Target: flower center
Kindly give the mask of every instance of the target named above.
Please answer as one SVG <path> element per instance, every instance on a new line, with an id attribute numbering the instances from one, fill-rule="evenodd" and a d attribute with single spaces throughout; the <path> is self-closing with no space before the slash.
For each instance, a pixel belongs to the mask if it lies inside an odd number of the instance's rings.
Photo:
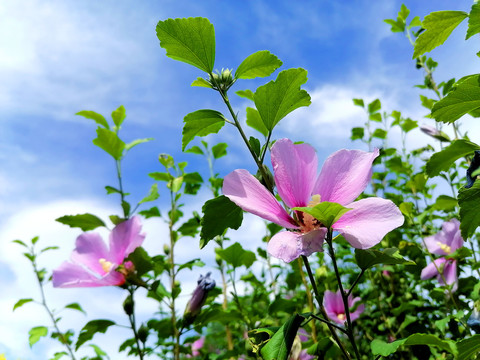
<path id="1" fill-rule="evenodd" d="M 344 313 L 339 313 L 338 315 L 337 313 L 337 317 L 340 321 L 344 322 L 342 321 L 345 321 L 346 317 Z"/>
<path id="2" fill-rule="evenodd" d="M 451 247 L 438 241 L 437 242 L 438 246 L 439 244 L 440 249 L 444 251 L 445 253 L 450 254 L 452 250 L 451 251 Z"/>
<path id="3" fill-rule="evenodd" d="M 320 224 L 318 220 L 309 214 L 305 213 L 301 213 L 301 224 L 302 222 L 301 230 L 303 233 L 307 233 L 314 230 L 319 228 L 321 224 Z M 312 196 L 312 200 L 308 203 L 308 207 L 313 207 L 321 202 L 321 196 L 317 194 Z"/>
<path id="4" fill-rule="evenodd" d="M 100 261 L 99 262 L 102 267 L 102 268 L 106 274 L 107 273 L 110 272 L 113 266 L 113 263 L 103 258 L 102 258 L 98 260 Z"/>

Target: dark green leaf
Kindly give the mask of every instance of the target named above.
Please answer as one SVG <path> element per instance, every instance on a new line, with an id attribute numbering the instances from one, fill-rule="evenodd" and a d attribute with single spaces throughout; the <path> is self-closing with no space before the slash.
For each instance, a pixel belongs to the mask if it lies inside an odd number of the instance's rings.
<path id="1" fill-rule="evenodd" d="M 251 137 L 250 136 L 249 141 L 250 146 L 257 157 L 260 157 L 261 146 L 260 142 L 257 138 L 253 137 Z"/>
<path id="2" fill-rule="evenodd" d="M 282 63 L 277 57 L 266 50 L 262 50 L 248 56 L 239 66 L 235 72 L 235 78 L 240 79 L 250 79 L 258 77 L 265 77 L 271 75 L 276 69 L 282 65 Z"/>
<path id="3" fill-rule="evenodd" d="M 468 39 L 472 36 L 476 34 L 480 33 L 480 3 L 474 3 L 472 6 L 469 16 L 468 24 L 468 28 L 466 36 L 466 39 Z"/>
<path id="4" fill-rule="evenodd" d="M 471 237 L 475 232 L 478 226 L 480 226 L 480 200 L 480 181 L 477 180 L 471 188 L 466 189 L 464 188 L 460 189 L 458 196 L 458 203 L 460 207 L 460 228 L 463 239 L 467 239 Z"/>
<path id="5" fill-rule="evenodd" d="M 182 150 L 192 141 L 195 136 L 205 136 L 212 133 L 217 133 L 224 126 L 225 122 L 225 118 L 220 112 L 212 110 L 199 110 L 185 116 L 184 121 L 184 125 L 182 135 Z"/>
<path id="6" fill-rule="evenodd" d="M 109 154 L 116 160 L 120 160 L 121 159 L 126 145 L 118 136 L 115 132 L 102 128 L 97 128 L 97 138 L 94 139 L 93 142 L 95 145 L 101 148 Z"/>
<path id="7" fill-rule="evenodd" d="M 202 248 L 213 238 L 218 235 L 222 235 L 227 228 L 235 229 L 235 230 L 239 228 L 243 219 L 243 214 L 242 210 L 225 196 L 220 196 L 218 197 L 207 201 L 202 208 L 204 215 L 201 222 L 202 227 L 200 237 L 201 237 L 200 246 Z"/>
<path id="8" fill-rule="evenodd" d="M 121 191 L 111 186 L 105 186 L 105 188 L 107 192 L 107 194 L 117 193 L 121 194 Z"/>
<path id="9" fill-rule="evenodd" d="M 480 75 L 476 74 L 459 80 L 456 85 L 445 97 L 434 104 L 431 116 L 437 121 L 445 123 L 451 123 L 468 113 L 480 108 Z"/>
<path id="10" fill-rule="evenodd" d="M 110 326 L 115 325 L 115 322 L 108 320 L 99 319 L 101 320 L 93 320 L 87 323 L 82 329 L 79 335 L 78 339 L 76 343 L 76 351 L 82 345 L 86 342 L 92 339 L 95 334 L 99 332 L 104 334 Z"/>
<path id="11" fill-rule="evenodd" d="M 83 111 L 81 111 L 75 114 L 76 115 L 82 116 L 88 119 L 92 119 L 93 120 L 98 124 L 106 128 L 107 129 L 109 129 L 109 125 L 105 118 L 100 114 L 93 111 L 89 111 L 85 110 Z"/>
<path id="12" fill-rule="evenodd" d="M 302 322 L 305 318 L 301 315 L 295 314 L 276 332 L 266 345 L 262 347 L 261 352 L 262 358 L 265 360 L 287 360 L 295 338 L 298 330 Z"/>
<path id="13" fill-rule="evenodd" d="M 178 232 L 179 232 L 184 236 L 189 236 L 194 237 L 198 233 L 198 229 L 200 226 L 201 221 L 200 217 L 196 216 L 194 216 L 184 223 L 178 228 Z"/>
<path id="14" fill-rule="evenodd" d="M 30 347 L 31 347 L 40 340 L 41 337 L 44 337 L 48 335 L 48 328 L 44 326 L 38 326 L 40 327 L 35 327 L 29 330 L 29 343 Z"/>
<path id="15" fill-rule="evenodd" d="M 469 338 L 461 340 L 462 341 L 457 342 L 458 354 L 458 360 L 467 360 L 472 358 L 472 356 L 480 353 L 480 334 L 476 334 Z"/>
<path id="16" fill-rule="evenodd" d="M 375 99 L 375 100 L 368 104 L 368 110 L 369 114 L 372 114 L 378 112 L 380 109 L 381 111 L 381 103 L 379 99 Z"/>
<path id="17" fill-rule="evenodd" d="M 377 128 L 372 135 L 374 137 L 382 139 L 385 139 L 387 135 L 387 132 L 385 130 L 378 128 Z"/>
<path id="18" fill-rule="evenodd" d="M 250 268 L 250 267 L 256 259 L 256 257 L 254 253 L 248 250 L 244 250 L 240 244 L 236 242 L 236 243 L 225 249 L 217 248 L 215 250 L 218 255 L 229 264 L 236 268 L 242 266 L 246 266 L 246 268 Z"/>
<path id="19" fill-rule="evenodd" d="M 268 136 L 268 130 L 262 120 L 258 111 L 255 109 L 248 107 L 246 109 L 247 120 L 246 121 L 247 125 L 258 131 L 263 135 L 266 137 Z"/>
<path id="20" fill-rule="evenodd" d="M 145 203 L 146 202 L 150 202 L 158 199 L 160 195 L 159 195 L 158 191 L 158 187 L 157 183 L 155 183 L 151 186 L 149 194 L 140 201 L 139 204 Z"/>
<path id="21" fill-rule="evenodd" d="M 85 314 L 86 316 L 86 313 L 81 306 L 77 303 L 72 303 L 67 305 L 66 304 L 65 308 L 79 311 Z"/>
<path id="22" fill-rule="evenodd" d="M 228 146 L 226 143 L 219 143 L 212 147 L 212 154 L 215 159 L 217 159 L 226 155 L 227 155 L 227 151 L 226 150 Z"/>
<path id="23" fill-rule="evenodd" d="M 425 31 L 419 35 L 415 42 L 413 57 L 414 59 L 444 43 L 451 33 L 468 15 L 467 13 L 460 11 L 439 11 L 437 12 L 433 12 L 426 16 L 422 24 L 426 31 Z"/>
<path id="24" fill-rule="evenodd" d="M 128 256 L 128 260 L 132 261 L 134 265 L 136 271 L 136 275 L 141 276 L 151 270 L 153 270 L 153 263 L 151 258 L 143 247 L 138 247 Z"/>
<path id="25" fill-rule="evenodd" d="M 195 18 L 168 19 L 164 21 L 159 21 L 156 28 L 157 37 L 160 41 L 160 46 L 166 49 L 166 55 L 173 59 L 187 63 L 196 67 L 210 74 L 213 71 L 215 59 L 215 34 L 213 25 L 205 18 Z"/>
<path id="26" fill-rule="evenodd" d="M 89 231 L 101 226 L 105 226 L 105 223 L 101 219 L 94 215 L 87 213 L 83 214 L 73 215 L 66 215 L 62 217 L 56 219 L 56 221 L 69 226 L 73 228 L 79 228 L 83 231 Z"/>
<path id="27" fill-rule="evenodd" d="M 374 339 L 371 344 L 371 348 L 373 355 L 378 355 L 387 356 L 396 352 L 398 348 L 402 345 L 424 345 L 435 346 L 439 348 L 455 355 L 458 353 L 456 345 L 452 340 L 443 340 L 434 335 L 428 334 L 411 334 L 408 338 L 399 340 L 389 343 L 383 341 L 378 339 Z"/>
<path id="28" fill-rule="evenodd" d="M 111 115 L 114 123 L 118 129 L 120 127 L 126 117 L 126 113 L 125 109 L 123 105 L 121 105 L 118 109 L 114 110 Z"/>
<path id="29" fill-rule="evenodd" d="M 248 100 L 254 101 L 254 93 L 252 91 L 247 89 L 248 90 L 240 90 L 235 92 L 237 95 L 243 98 L 250 99 Z"/>
<path id="30" fill-rule="evenodd" d="M 381 251 L 370 249 L 367 250 L 355 249 L 355 258 L 358 266 L 363 270 L 367 269 L 378 264 L 388 264 L 386 265 L 401 264 L 414 265 L 416 264 L 412 261 L 405 259 L 399 254 L 399 250 L 396 248 L 388 248 Z"/>
<path id="31" fill-rule="evenodd" d="M 433 177 L 439 175 L 441 171 L 447 171 L 455 161 L 460 158 L 473 153 L 475 150 L 479 150 L 480 146 L 476 144 L 466 140 L 460 139 L 452 142 L 449 146 L 445 148 L 441 151 L 434 154 L 426 164 L 426 172 L 429 177 Z"/>
<path id="32" fill-rule="evenodd" d="M 322 202 L 312 207 L 296 207 L 292 209 L 301 211 L 309 214 L 318 220 L 326 227 L 329 228 L 337 221 L 347 212 L 352 209 L 344 207 L 338 203 L 328 202 Z"/>
<path id="33" fill-rule="evenodd" d="M 140 211 L 139 214 L 143 216 L 148 219 L 148 218 L 155 217 L 160 217 L 161 215 L 159 210 L 158 207 L 152 207 L 152 208 L 145 210 Z"/>
<path id="34" fill-rule="evenodd" d="M 21 299 L 17 301 L 13 307 L 13 310 L 11 311 L 15 311 L 18 308 L 22 306 L 27 303 L 34 301 L 32 298 L 24 298 L 26 299 Z"/>
<path id="35" fill-rule="evenodd" d="M 254 97 L 255 105 L 266 128 L 271 131 L 279 121 L 292 111 L 300 107 L 310 105 L 311 101 L 308 93 L 300 88 L 307 80 L 307 71 L 301 68 L 285 70 L 279 73 L 277 79 L 257 88 Z"/>

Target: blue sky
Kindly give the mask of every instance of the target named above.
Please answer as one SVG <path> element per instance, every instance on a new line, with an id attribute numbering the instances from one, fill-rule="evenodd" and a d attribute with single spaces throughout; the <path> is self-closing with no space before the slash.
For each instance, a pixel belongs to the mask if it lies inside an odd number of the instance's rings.
<path id="1" fill-rule="evenodd" d="M 303 1 L 299 2 L 250 0 L 240 1 L 132 1 L 6 0 L 0 4 L 0 237 L 0 310 L 0 354 L 3 350 L 13 359 L 43 359 L 53 351 L 49 342 L 28 349 L 27 330 L 43 322 L 38 309 L 23 309 L 11 314 L 10 309 L 19 297 L 29 297 L 32 277 L 19 249 L 9 243 L 17 237 L 26 240 L 38 234 L 45 245 L 61 244 L 62 250 L 44 264 L 51 269 L 67 258 L 78 232 L 53 221 L 58 216 L 89 211 L 105 217 L 119 211 L 116 198 L 104 194 L 104 185 L 115 185 L 114 162 L 91 143 L 95 133 L 95 123 L 74 115 L 79 110 L 94 110 L 107 116 L 122 103 L 127 108 L 127 118 L 121 134 L 126 141 L 151 136 L 156 139 L 131 151 L 124 164 L 125 186 L 132 194 L 132 202 L 144 197 L 152 182 L 147 173 L 161 170 L 157 161 L 158 153 L 170 153 L 178 160 L 189 161 L 191 169 L 206 173 L 205 163 L 196 156 L 181 153 L 182 118 L 188 113 L 204 107 L 225 111 L 217 95 L 206 89 L 189 87 L 192 81 L 203 74 L 197 69 L 166 57 L 156 37 L 155 28 L 158 21 L 168 18 L 196 16 L 208 17 L 215 27 L 217 49 L 216 68 L 234 68 L 246 57 L 255 51 L 268 49 L 284 62 L 282 69 L 302 67 L 308 70 L 309 80 L 305 86 L 312 97 L 312 105 L 293 113 L 281 122 L 273 136 L 277 138 L 286 136 L 309 142 L 318 149 L 320 160 L 340 147 L 361 148 L 361 144 L 349 144 L 350 127 L 363 125 L 364 113 L 352 104 L 351 97 L 363 97 L 369 102 L 379 96 L 387 111 L 398 110 L 419 121 L 426 112 L 418 102 L 419 90 L 412 86 L 423 81 L 423 74 L 413 67 L 411 46 L 401 34 L 391 34 L 383 18 L 396 18 L 401 1 Z M 439 81 L 474 73 L 477 66 L 478 39 L 463 40 L 466 26 L 462 24 L 443 47 L 434 50 L 431 55 L 440 63 L 436 76 Z M 238 167 L 254 169 L 233 129 L 226 128 L 208 138 L 211 143 L 230 141 L 231 155 L 216 162 L 222 175 Z M 89 299 L 104 296 L 112 301 L 118 295 L 117 289 L 59 293 L 57 289 L 48 292 L 60 302 L 85 294 L 89 314 L 101 316 L 104 308 Z M 469 10 L 472 1 L 410 1 L 404 3 L 420 18 L 435 10 Z M 256 88 L 263 80 L 238 81 L 233 90 Z M 232 103 L 241 116 L 248 102 L 231 94 Z M 166 230 L 161 224 L 148 223 L 149 233 L 160 236 Z M 209 194 L 202 193 L 187 209 L 198 209 Z M 211 253 L 184 250 L 185 258 L 199 256 L 211 257 Z M 411 138 L 420 144 L 428 139 L 418 131 Z M 154 252 L 162 246 L 151 239 L 148 244 Z M 166 206 L 161 198 L 159 207 Z"/>

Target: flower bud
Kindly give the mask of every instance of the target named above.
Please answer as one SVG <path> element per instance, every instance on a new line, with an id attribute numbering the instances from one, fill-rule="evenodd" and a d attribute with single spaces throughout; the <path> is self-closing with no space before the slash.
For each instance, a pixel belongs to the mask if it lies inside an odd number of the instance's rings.
<path id="1" fill-rule="evenodd" d="M 197 282 L 197 286 L 193 293 L 191 298 L 187 304 L 184 314 L 184 319 L 187 324 L 191 324 L 200 312 L 203 305 L 204 305 L 208 295 L 208 292 L 214 288 L 216 284 L 214 280 L 210 278 L 210 272 L 208 272 L 205 277 L 201 274 Z"/>
<path id="2" fill-rule="evenodd" d="M 134 302 L 131 296 L 129 294 L 125 300 L 123 304 L 123 306 L 124 310 L 127 315 L 132 315 L 134 310 Z"/>
<path id="3" fill-rule="evenodd" d="M 223 69 L 219 72 L 218 70 L 210 76 L 209 82 L 212 86 L 213 89 L 219 90 L 226 91 L 234 84 L 235 80 L 230 69 Z"/>
<path id="4" fill-rule="evenodd" d="M 426 134 L 442 142 L 449 142 L 451 141 L 448 135 L 443 132 L 436 129 L 430 126 L 426 125 L 420 125 L 420 130 Z"/>
<path id="5" fill-rule="evenodd" d="M 139 340 L 143 343 L 145 343 L 148 337 L 149 333 L 149 329 L 143 323 L 138 330 L 138 336 Z"/>
<path id="6" fill-rule="evenodd" d="M 168 244 L 164 244 L 163 248 L 165 255 L 169 255 L 170 253 L 170 248 Z"/>

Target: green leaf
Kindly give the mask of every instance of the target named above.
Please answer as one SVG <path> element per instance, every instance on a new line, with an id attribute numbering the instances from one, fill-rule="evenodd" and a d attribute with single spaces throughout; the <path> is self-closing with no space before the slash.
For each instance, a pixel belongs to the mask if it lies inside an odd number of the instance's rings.
<path id="1" fill-rule="evenodd" d="M 408 29 L 410 29 L 414 27 L 417 27 L 422 26 L 422 23 L 419 17 L 417 16 L 415 16 L 410 23 L 408 27 Z"/>
<path id="2" fill-rule="evenodd" d="M 260 157 L 261 146 L 260 141 L 256 138 L 251 136 L 249 139 L 249 142 L 250 146 L 257 157 Z"/>
<path id="3" fill-rule="evenodd" d="M 226 143 L 219 143 L 212 147 L 212 154 L 215 159 L 217 159 L 226 155 L 227 155 L 227 151 L 226 150 L 228 146 Z"/>
<path id="4" fill-rule="evenodd" d="M 40 340 L 41 337 L 44 337 L 48 335 L 48 328 L 44 326 L 38 326 L 40 327 L 35 327 L 29 330 L 29 343 L 30 347 L 31 347 Z"/>
<path id="5" fill-rule="evenodd" d="M 201 221 L 202 228 L 200 235 L 201 239 L 200 244 L 201 249 L 213 238 L 218 235 L 222 235 L 228 227 L 235 230 L 239 228 L 243 220 L 243 214 L 242 210 L 225 196 L 223 195 L 207 201 L 202 208 L 204 215 Z"/>
<path id="6" fill-rule="evenodd" d="M 184 236 L 189 236 L 194 237 L 197 235 L 201 220 L 198 216 L 194 216 L 184 223 L 178 228 L 178 232 L 182 234 Z"/>
<path id="7" fill-rule="evenodd" d="M 370 249 L 367 250 L 355 249 L 355 258 L 358 266 L 363 270 L 367 269 L 378 264 L 385 264 L 390 265 L 397 264 L 416 265 L 413 261 L 403 258 L 400 254 L 398 248 L 388 248 L 381 251 Z"/>
<path id="8" fill-rule="evenodd" d="M 260 116 L 259 112 L 257 110 L 250 107 L 246 107 L 246 113 L 247 117 L 246 124 L 259 132 L 266 137 L 268 136 L 268 130 L 264 124 L 261 117 Z"/>
<path id="9" fill-rule="evenodd" d="M 93 120 L 98 124 L 102 126 L 107 129 L 109 129 L 109 125 L 104 116 L 100 114 L 93 111 L 84 110 L 79 112 L 74 115 L 77 115 L 82 116 L 88 119 L 92 119 Z"/>
<path id="10" fill-rule="evenodd" d="M 134 140 L 131 142 L 125 145 L 125 150 L 128 151 L 135 146 L 138 145 L 142 143 L 145 143 L 154 140 L 153 138 L 144 138 L 142 139 L 138 139 Z"/>
<path id="11" fill-rule="evenodd" d="M 351 129 L 351 135 L 350 139 L 353 141 L 354 140 L 361 139 L 359 140 L 363 139 L 364 135 L 364 128 L 362 127 L 355 127 Z"/>
<path id="12" fill-rule="evenodd" d="M 362 107 L 366 106 L 364 104 L 364 100 L 362 99 L 358 99 L 354 98 L 353 101 L 354 105 Z"/>
<path id="13" fill-rule="evenodd" d="M 256 259 L 256 257 L 254 253 L 248 250 L 244 250 L 240 244 L 237 242 L 225 249 L 217 248 L 215 250 L 218 255 L 229 264 L 236 268 L 242 266 L 246 266 L 247 269 L 253 264 Z"/>
<path id="14" fill-rule="evenodd" d="M 195 18 L 168 19 L 164 21 L 159 21 L 156 28 L 157 37 L 160 41 L 160 46 L 166 49 L 166 55 L 170 58 L 190 64 L 210 74 L 213 71 L 215 59 L 215 35 L 214 28 L 208 19 L 199 17 Z"/>
<path id="15" fill-rule="evenodd" d="M 454 141 L 447 147 L 443 149 L 443 150 L 432 155 L 430 159 L 426 164 L 426 172 L 429 177 L 433 177 L 439 175 L 441 171 L 445 171 L 449 169 L 452 164 L 458 159 L 467 155 L 472 154 L 475 150 L 479 150 L 480 146 L 467 140 L 460 139 Z"/>
<path id="16" fill-rule="evenodd" d="M 34 301 L 32 298 L 24 298 L 26 299 L 21 299 L 17 301 L 13 307 L 13 310 L 11 311 L 15 311 L 18 308 L 22 306 L 27 303 Z"/>
<path id="17" fill-rule="evenodd" d="M 428 334 L 411 334 L 408 338 L 395 341 L 391 343 L 387 343 L 383 341 L 378 339 L 374 339 L 371 344 L 371 348 L 373 355 L 378 355 L 387 356 L 396 352 L 398 348 L 402 345 L 424 345 L 435 346 L 456 356 L 458 352 L 455 342 L 448 340 L 443 340 L 434 335 Z"/>
<path id="18" fill-rule="evenodd" d="M 107 186 L 109 185 L 105 186 L 105 188 L 107 192 L 107 194 L 117 193 L 121 194 L 121 191 L 120 190 L 115 188 L 111 186 Z"/>
<path id="19" fill-rule="evenodd" d="M 466 360 L 471 359 L 472 356 L 476 354 L 480 353 L 480 334 L 476 334 L 469 338 L 461 340 L 462 341 L 457 342 L 458 354 L 458 360 Z"/>
<path id="20" fill-rule="evenodd" d="M 118 109 L 114 110 L 111 115 L 114 123 L 118 129 L 120 127 L 126 117 L 126 111 L 123 105 L 121 105 Z"/>
<path id="21" fill-rule="evenodd" d="M 328 202 L 322 202 L 312 207 L 296 207 L 292 209 L 301 211 L 309 214 L 318 220 L 326 227 L 329 228 L 337 221 L 347 212 L 352 209 L 344 207 L 338 203 Z"/>
<path id="22" fill-rule="evenodd" d="M 168 184 L 173 193 L 177 193 L 181 188 L 183 184 L 183 176 L 179 176 L 181 177 L 174 178 L 171 183 Z"/>
<path id="23" fill-rule="evenodd" d="M 82 345 L 86 342 L 92 339 L 95 334 L 99 332 L 104 334 L 110 326 L 115 325 L 115 322 L 108 320 L 98 319 L 100 320 L 93 320 L 88 322 L 82 329 L 78 337 L 76 344 L 76 351 Z"/>
<path id="24" fill-rule="evenodd" d="M 401 20 L 406 21 L 407 18 L 410 13 L 410 11 L 403 3 L 401 6 L 400 12 L 399 10 L 398 16 Z"/>
<path id="25" fill-rule="evenodd" d="M 276 69 L 282 65 L 282 62 L 274 55 L 267 50 L 262 50 L 248 56 L 239 66 L 235 72 L 235 78 L 240 79 L 252 79 L 258 77 L 266 77 L 271 75 Z"/>
<path id="26" fill-rule="evenodd" d="M 149 176 L 158 181 L 167 181 L 167 182 L 173 179 L 173 177 L 171 174 L 164 172 L 156 172 L 152 173 L 149 173 Z"/>
<path id="27" fill-rule="evenodd" d="M 369 114 L 372 114 L 378 112 L 380 109 L 381 111 L 381 103 L 379 99 L 375 99 L 375 100 L 368 104 L 368 110 Z"/>
<path id="28" fill-rule="evenodd" d="M 405 23 L 399 19 L 396 20 L 392 19 L 386 19 L 383 21 L 391 26 L 391 32 L 404 32 L 405 28 Z"/>
<path id="29" fill-rule="evenodd" d="M 182 135 L 182 152 L 188 144 L 192 141 L 195 136 L 199 136 L 202 137 L 212 133 L 217 133 L 224 126 L 226 118 L 218 111 L 204 109 L 193 112 L 185 116 L 184 121 L 184 125 Z"/>
<path id="30" fill-rule="evenodd" d="M 187 153 L 191 153 L 200 155 L 204 155 L 204 154 L 203 150 L 199 147 L 198 146 L 194 146 L 190 148 L 185 151 Z"/>
<path id="31" fill-rule="evenodd" d="M 422 24 L 426 31 L 425 31 L 419 35 L 415 42 L 413 58 L 416 58 L 423 54 L 432 50 L 438 46 L 444 43 L 451 33 L 468 15 L 467 13 L 460 11 L 440 11 L 436 12 L 433 12 L 426 16 Z"/>
<path id="32" fill-rule="evenodd" d="M 287 360 L 295 338 L 298 330 L 302 322 L 305 318 L 300 315 L 296 314 L 289 318 L 289 319 L 273 336 L 266 345 L 262 347 L 261 352 L 262 358 L 265 360 Z"/>
<path id="33" fill-rule="evenodd" d="M 480 181 L 475 181 L 472 187 L 468 189 L 464 188 L 460 189 L 458 195 L 458 202 L 460 209 L 460 228 L 463 239 L 467 239 L 471 237 L 475 232 L 478 226 L 480 226 L 480 216 L 478 215 L 480 212 Z"/>
<path id="34" fill-rule="evenodd" d="M 126 145 L 118 136 L 115 132 L 105 129 L 101 128 L 97 128 L 97 138 L 94 139 L 93 142 L 95 145 L 101 148 L 112 156 L 116 161 L 121 159 Z"/>
<path id="35" fill-rule="evenodd" d="M 79 311 L 85 314 L 86 316 L 86 313 L 81 306 L 77 303 L 72 303 L 67 305 L 66 304 L 65 308 Z"/>
<path id="36" fill-rule="evenodd" d="M 311 105 L 311 100 L 309 95 L 305 90 L 301 90 L 300 86 L 306 83 L 307 79 L 307 71 L 301 68 L 285 70 L 279 73 L 277 79 L 257 88 L 254 97 L 255 105 L 266 128 L 271 131 L 279 121 L 292 111 L 300 107 Z"/>
<path id="37" fill-rule="evenodd" d="M 235 92 L 237 95 L 243 98 L 250 99 L 248 100 L 254 101 L 254 93 L 252 91 L 247 89 L 248 90 L 240 90 Z"/>
<path id="38" fill-rule="evenodd" d="M 101 226 L 105 226 L 105 223 L 101 219 L 94 215 L 87 213 L 83 214 L 71 215 L 66 215 L 56 219 L 56 221 L 69 226 L 73 228 L 79 228 L 83 231 L 89 231 Z"/>
<path id="39" fill-rule="evenodd" d="M 139 214 L 143 216 L 148 219 L 148 218 L 155 217 L 160 217 L 161 215 L 159 210 L 158 207 L 152 207 L 152 208 L 145 210 L 140 211 Z"/>
<path id="40" fill-rule="evenodd" d="M 141 204 L 147 202 L 153 201 L 159 198 L 160 196 L 158 192 L 158 187 L 157 183 L 155 183 L 151 186 L 149 194 L 141 200 L 138 204 Z"/>
<path id="41" fill-rule="evenodd" d="M 198 77 L 197 79 L 192 82 L 191 86 L 202 87 L 208 88 L 212 88 L 212 85 L 205 79 L 201 77 Z"/>
<path id="42" fill-rule="evenodd" d="M 458 204 L 458 200 L 452 197 L 445 195 L 442 195 L 438 196 L 434 204 L 433 205 L 433 209 L 442 211 L 449 212 L 454 210 Z"/>
<path id="43" fill-rule="evenodd" d="M 405 133 L 407 133 L 414 129 L 418 127 L 418 125 L 417 121 L 408 118 L 401 122 L 400 126 Z"/>
<path id="44" fill-rule="evenodd" d="M 387 135 L 387 132 L 383 129 L 377 128 L 372 135 L 374 137 L 382 139 L 385 139 Z"/>
<path id="45" fill-rule="evenodd" d="M 128 260 L 132 261 L 135 267 L 136 275 L 141 276 L 149 271 L 153 269 L 153 263 L 151 258 L 143 247 L 138 247 L 128 256 Z"/>
<path id="46" fill-rule="evenodd" d="M 445 97 L 434 104 L 431 116 L 437 121 L 445 123 L 451 123 L 468 113 L 477 109 L 480 107 L 480 75 L 476 74 L 471 76 L 466 77 L 459 80 L 456 85 Z"/>
<path id="47" fill-rule="evenodd" d="M 469 16 L 468 24 L 468 28 L 466 36 L 466 39 L 468 39 L 472 36 L 476 34 L 480 33 L 480 3 L 474 3 L 472 6 Z"/>

